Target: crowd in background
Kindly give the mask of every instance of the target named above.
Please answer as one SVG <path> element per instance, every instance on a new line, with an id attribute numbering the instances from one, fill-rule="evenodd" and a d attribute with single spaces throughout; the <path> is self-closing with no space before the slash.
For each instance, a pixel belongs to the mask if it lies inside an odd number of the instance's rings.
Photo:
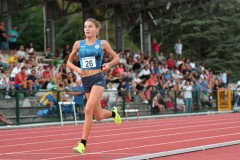
<path id="1" fill-rule="evenodd" d="M 200 66 L 196 66 L 194 60 L 184 57 L 183 49 L 184 47 L 181 40 L 177 40 L 173 45 L 172 51 L 166 52 L 161 51 L 162 43 L 158 43 L 156 38 L 152 40 L 152 54 L 148 54 L 139 51 L 133 52 L 129 50 L 123 51 L 116 51 L 120 58 L 119 64 L 112 68 L 109 72 L 105 73 L 108 86 L 107 87 L 108 91 L 107 98 L 101 101 L 102 107 L 106 107 L 109 109 L 117 105 L 118 101 L 123 99 L 127 102 L 142 102 L 151 105 L 151 107 L 156 108 L 162 113 L 167 109 L 171 109 L 176 105 L 178 110 L 185 112 L 192 112 L 194 108 L 198 108 L 202 106 L 207 106 L 212 107 L 212 100 L 217 98 L 216 90 L 227 89 L 227 71 L 224 71 L 218 75 L 213 75 L 213 71 L 209 68 L 205 67 L 203 62 Z M 15 25 L 11 30 L 7 31 L 4 28 L 4 24 L 0 23 L 1 48 L 0 53 L 0 71 L 2 75 L 0 82 L 0 89 L 5 91 L 4 95 L 6 99 L 14 95 L 14 90 L 24 90 L 28 91 L 26 96 L 35 96 L 39 89 L 45 89 L 50 90 L 60 86 L 64 89 L 70 89 L 77 86 L 75 82 L 81 78 L 66 67 L 66 62 L 71 51 L 70 45 L 66 45 L 62 51 L 57 50 L 53 52 L 49 46 L 44 53 L 44 58 L 38 58 L 34 49 L 34 45 L 30 42 L 28 46 L 17 44 L 18 33 Z M 103 63 L 110 61 L 111 57 L 105 54 Z M 80 66 L 78 57 L 75 57 L 73 64 Z M 44 60 L 52 59 L 54 63 L 47 64 Z M 56 59 L 61 61 L 55 65 Z"/>

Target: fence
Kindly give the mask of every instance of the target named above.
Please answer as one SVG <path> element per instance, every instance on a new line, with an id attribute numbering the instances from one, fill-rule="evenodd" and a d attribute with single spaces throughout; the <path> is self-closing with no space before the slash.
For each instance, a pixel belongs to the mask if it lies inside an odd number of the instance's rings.
<path id="1" fill-rule="evenodd" d="M 39 91 L 35 97 L 30 97 L 24 96 L 25 92 L 21 91 L 15 91 L 14 96 L 10 99 L 5 99 L 3 96 L 5 91 L 1 91 L 0 94 L 1 95 L 0 102 L 0 113 L 4 114 L 13 124 L 17 125 L 33 123 L 60 122 L 61 122 L 59 104 L 55 102 L 55 107 L 47 108 L 43 106 L 40 106 L 40 100 L 42 96 L 47 92 L 45 91 Z M 162 114 L 160 111 L 153 103 L 152 99 L 153 99 L 157 92 L 152 90 L 151 94 L 151 98 L 147 103 L 143 103 L 141 98 L 137 92 L 130 93 L 132 99 L 129 99 L 126 92 L 112 91 L 105 90 L 105 91 L 100 101 L 105 101 L 105 105 L 109 100 L 108 98 L 110 94 L 121 94 L 118 98 L 117 105 L 119 113 L 122 117 L 125 117 L 128 110 L 137 111 L 137 115 L 135 112 L 131 112 L 127 113 L 127 117 L 136 116 L 148 116 L 166 114 L 176 114 L 185 113 L 184 106 L 179 106 L 179 99 L 185 100 L 183 99 L 184 91 L 163 90 L 159 92 L 161 96 L 158 100 L 160 105 L 161 103 L 164 107 L 164 111 Z M 231 90 L 225 91 L 219 91 L 219 94 L 214 96 L 217 92 L 213 91 L 206 94 L 209 97 L 204 97 L 192 91 L 193 99 L 192 97 L 191 113 L 196 112 L 204 112 L 209 110 L 218 111 L 227 110 L 231 110 L 236 98 L 236 91 Z M 61 108 L 63 113 L 63 117 L 64 121 L 74 121 L 74 116 L 73 111 L 65 106 L 66 108 Z M 56 91 L 56 102 L 59 102 L 61 92 L 68 96 L 68 102 L 72 102 L 72 97 L 68 95 L 68 91 L 60 91 Z M 79 111 L 77 113 L 77 120 L 80 120 Z M 102 108 L 107 108 L 107 106 L 104 106 L 102 102 Z M 209 98 L 209 101 L 206 99 Z"/>

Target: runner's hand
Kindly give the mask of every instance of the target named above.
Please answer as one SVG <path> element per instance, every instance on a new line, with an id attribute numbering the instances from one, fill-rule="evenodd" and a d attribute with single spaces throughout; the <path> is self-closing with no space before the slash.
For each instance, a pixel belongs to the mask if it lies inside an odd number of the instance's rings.
<path id="1" fill-rule="evenodd" d="M 83 73 L 82 69 L 81 68 L 77 68 L 75 71 L 80 75 L 84 74 Z"/>
<path id="2" fill-rule="evenodd" d="M 105 63 L 102 65 L 103 71 L 107 72 L 108 71 L 109 71 L 110 68 L 109 63 Z"/>

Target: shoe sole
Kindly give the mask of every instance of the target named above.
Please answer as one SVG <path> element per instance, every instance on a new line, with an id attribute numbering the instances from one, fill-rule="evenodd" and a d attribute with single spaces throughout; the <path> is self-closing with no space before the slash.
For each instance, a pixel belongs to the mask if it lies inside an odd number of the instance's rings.
<path id="1" fill-rule="evenodd" d="M 73 152 L 80 154 L 83 154 L 85 152 L 83 151 L 82 153 L 80 152 L 75 148 L 73 148 Z"/>

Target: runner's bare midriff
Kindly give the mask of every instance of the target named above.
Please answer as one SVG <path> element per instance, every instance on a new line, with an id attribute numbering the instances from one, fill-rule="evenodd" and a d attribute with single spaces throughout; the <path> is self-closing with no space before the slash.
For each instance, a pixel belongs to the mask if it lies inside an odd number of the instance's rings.
<path id="1" fill-rule="evenodd" d="M 82 77 L 86 77 L 94 75 L 103 71 L 101 69 L 97 69 L 95 70 L 82 70 L 81 78 Z"/>

